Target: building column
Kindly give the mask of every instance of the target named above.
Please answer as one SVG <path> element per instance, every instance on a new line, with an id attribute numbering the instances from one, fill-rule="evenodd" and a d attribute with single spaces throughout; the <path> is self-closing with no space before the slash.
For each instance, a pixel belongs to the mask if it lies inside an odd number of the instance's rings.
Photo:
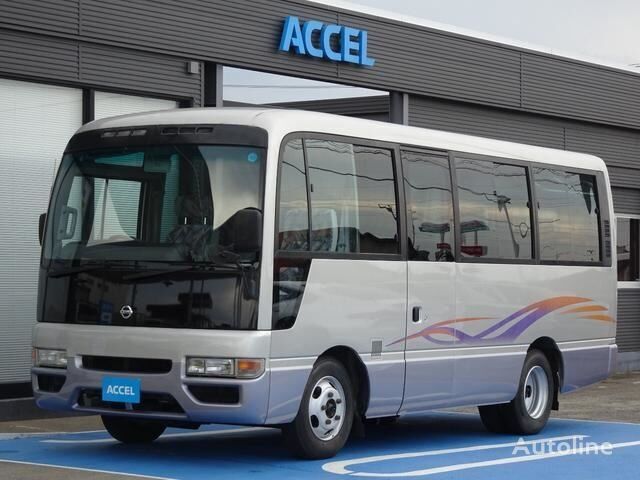
<path id="1" fill-rule="evenodd" d="M 82 91 L 82 123 L 85 124 L 90 122 L 95 119 L 95 90 L 88 88 L 84 88 Z"/>
<path id="2" fill-rule="evenodd" d="M 406 125 L 409 125 L 409 96 L 405 93 L 393 91 L 389 93 L 389 119 L 391 123 Z"/>
<path id="3" fill-rule="evenodd" d="M 222 65 L 210 62 L 204 62 L 204 88 L 203 103 L 205 107 L 223 107 L 223 67 Z"/>

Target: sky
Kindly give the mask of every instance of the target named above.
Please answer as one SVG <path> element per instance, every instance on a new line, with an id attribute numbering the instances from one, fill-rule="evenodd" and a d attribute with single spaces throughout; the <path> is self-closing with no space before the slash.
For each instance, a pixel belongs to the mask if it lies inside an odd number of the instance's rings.
<path id="1" fill-rule="evenodd" d="M 318 2 L 358 9 L 358 6 L 385 10 L 397 15 L 413 17 L 457 29 L 461 29 L 526 44 L 532 48 L 607 64 L 625 66 L 640 64 L 640 1 L 634 0 L 397 0 L 356 0 L 349 2 L 338 0 L 317 0 Z M 329 84 L 261 74 L 233 69 L 225 69 L 225 99 L 259 103 L 324 98 L 334 98 L 381 93 L 362 89 L 343 87 L 329 88 Z M 264 88 L 265 84 L 276 87 Z"/>

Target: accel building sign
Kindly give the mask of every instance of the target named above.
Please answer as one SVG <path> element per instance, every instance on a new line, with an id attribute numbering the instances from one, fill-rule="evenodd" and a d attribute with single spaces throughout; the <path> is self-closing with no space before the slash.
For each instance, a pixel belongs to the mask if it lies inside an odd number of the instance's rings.
<path id="1" fill-rule="evenodd" d="M 321 58 L 337 62 L 342 62 L 372 67 L 376 61 L 368 56 L 368 31 L 335 24 L 325 24 L 319 21 L 311 20 L 301 23 L 297 16 L 289 16 L 285 18 L 279 49 L 284 52 L 292 52 L 299 55 Z"/>

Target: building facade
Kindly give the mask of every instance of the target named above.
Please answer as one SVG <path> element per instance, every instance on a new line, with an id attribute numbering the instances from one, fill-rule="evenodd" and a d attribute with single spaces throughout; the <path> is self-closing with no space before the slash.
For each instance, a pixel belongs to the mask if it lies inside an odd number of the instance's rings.
<path id="1" fill-rule="evenodd" d="M 300 107 L 595 154 L 603 158 L 609 167 L 617 216 L 619 267 L 619 298 L 618 339 L 621 371 L 640 365 L 640 290 L 639 265 L 640 239 L 640 75 L 630 72 L 372 15 L 301 0 L 155 0 L 0 0 L 0 164 L 5 167 L 0 180 L 0 204 L 3 210 L 0 258 L 0 396 L 28 387 L 31 329 L 35 321 L 38 259 L 37 218 L 46 209 L 51 183 L 66 141 L 83 122 L 118 114 L 177 107 L 222 106 L 223 100 L 222 65 L 387 91 L 389 96 L 290 104 Z M 345 26 L 354 34 L 351 54 L 366 46 L 366 55 L 359 63 L 340 56 L 340 34 L 329 39 L 325 47 L 337 57 L 333 61 L 295 47 L 283 52 L 281 37 L 286 17 Z M 320 30 L 311 31 L 311 45 L 318 45 Z"/>

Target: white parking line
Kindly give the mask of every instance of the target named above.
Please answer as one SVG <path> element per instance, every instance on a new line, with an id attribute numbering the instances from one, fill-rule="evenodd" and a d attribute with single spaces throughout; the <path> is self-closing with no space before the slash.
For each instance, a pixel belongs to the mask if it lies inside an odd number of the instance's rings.
<path id="1" fill-rule="evenodd" d="M 584 434 L 574 436 L 549 438 L 523 442 L 519 442 L 452 449 L 379 456 L 343 461 L 327 463 L 322 467 L 325 471 L 338 474 L 362 477 L 386 477 L 391 478 L 406 477 L 427 476 L 464 470 L 548 459 L 572 455 L 609 451 L 613 449 L 640 446 L 640 441 L 635 441 L 612 444 L 599 444 L 554 452 L 517 456 L 513 456 L 485 461 L 448 465 L 420 470 L 388 473 L 359 472 L 346 469 L 353 465 L 424 456 L 442 455 L 461 452 L 494 449 L 512 446 L 532 445 L 541 443 L 575 439 L 577 440 L 587 438 Z"/>
<path id="2" fill-rule="evenodd" d="M 182 433 L 178 433 L 162 435 L 157 441 L 169 439 L 188 437 L 226 435 L 240 433 L 275 430 L 262 427 L 249 427 L 245 428 L 241 428 L 221 430 L 194 432 Z M 41 440 L 41 443 L 70 444 L 89 444 L 112 443 L 117 443 L 117 440 L 110 438 L 105 438 L 101 439 L 51 439 Z"/>
<path id="3" fill-rule="evenodd" d="M 589 437 L 586 435 L 572 435 L 568 436 L 553 437 L 528 441 L 522 441 L 464 447 L 416 452 L 382 455 L 361 458 L 341 461 L 331 462 L 323 465 L 323 470 L 337 474 L 362 475 L 346 468 L 356 465 L 392 460 L 432 456 L 446 455 L 458 453 L 489 450 L 526 445 L 530 445 L 541 444 L 547 442 L 555 442 L 575 440 L 580 440 Z M 390 476 L 398 476 L 398 474 L 390 474 Z M 371 474 L 371 476 L 379 476 L 376 474 Z"/>
<path id="4" fill-rule="evenodd" d="M 114 471 L 95 469 L 79 467 L 67 466 L 51 464 L 31 462 L 4 459 L 0 459 L 0 463 L 8 463 L 26 465 L 48 467 L 95 473 L 111 474 L 131 477 L 158 480 L 176 480 L 171 478 L 129 473 L 125 472 Z"/>

